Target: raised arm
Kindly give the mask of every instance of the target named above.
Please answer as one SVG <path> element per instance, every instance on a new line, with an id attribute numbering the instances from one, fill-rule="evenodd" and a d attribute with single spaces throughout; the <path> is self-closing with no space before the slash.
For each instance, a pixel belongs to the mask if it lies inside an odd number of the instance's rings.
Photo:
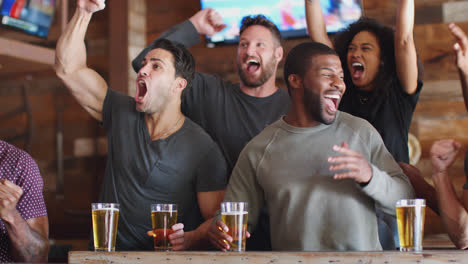
<path id="1" fill-rule="evenodd" d="M 414 24 L 414 0 L 400 0 L 397 17 L 395 37 L 395 49 L 396 71 L 404 91 L 409 94 L 415 93 L 417 89 L 418 72 L 417 57 L 413 34 Z"/>
<path id="2" fill-rule="evenodd" d="M 64 82 L 66 86 L 82 107 L 96 119 L 102 122 L 102 112 L 103 104 L 108 87 L 104 79 L 95 71 L 87 67 L 86 62 L 86 48 L 84 43 L 84 39 L 87 29 L 89 23 L 93 13 L 103 9 L 105 5 L 105 0 L 78 0 L 77 4 L 77 8 L 73 17 L 58 41 L 56 50 L 55 69 L 58 76 Z"/>
<path id="3" fill-rule="evenodd" d="M 327 34 L 325 21 L 321 9 L 320 0 L 305 0 L 305 6 L 307 26 L 308 32 L 310 37 L 313 41 L 322 43 L 332 48 L 333 48 L 333 45 Z"/>
<path id="4" fill-rule="evenodd" d="M 468 214 L 466 209 L 457 197 L 447 171 L 448 169 L 454 161 L 460 147 L 460 143 L 450 139 L 436 141 L 431 148 L 430 152 L 432 165 L 432 177 L 436 189 L 440 212 L 440 215 L 451 240 L 458 248 L 463 249 L 468 248 Z"/>
<path id="5" fill-rule="evenodd" d="M 457 41 L 454 45 L 454 49 L 456 53 L 456 63 L 459 73 L 462 88 L 464 99 L 466 109 L 468 110 L 468 38 L 461 28 L 456 25 L 452 23 L 448 26 L 450 31 Z"/>
<path id="6" fill-rule="evenodd" d="M 187 47 L 197 44 L 200 40 L 200 35 L 208 35 L 210 36 L 222 30 L 226 27 L 220 14 L 216 11 L 210 8 L 205 8 L 207 9 L 200 10 L 189 19 L 179 24 L 172 27 L 164 32 L 153 41 L 153 43 L 159 39 L 163 38 L 180 43 Z M 152 44 L 150 44 L 137 55 L 132 62 L 132 65 L 135 72 L 138 72 L 141 66 L 141 63 Z"/>

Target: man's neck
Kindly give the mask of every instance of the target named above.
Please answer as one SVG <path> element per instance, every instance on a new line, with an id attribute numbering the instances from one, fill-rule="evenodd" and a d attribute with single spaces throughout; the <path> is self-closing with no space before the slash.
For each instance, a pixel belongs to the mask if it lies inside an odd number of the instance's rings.
<path id="1" fill-rule="evenodd" d="M 308 127 L 312 127 L 320 125 L 321 123 L 315 120 L 309 115 L 307 113 L 302 105 L 301 106 L 295 105 L 293 103 L 293 105 L 287 115 L 284 117 L 284 121 L 288 124 L 295 127 L 300 127 L 304 128 Z"/>
<path id="2" fill-rule="evenodd" d="M 275 83 L 275 76 L 272 76 L 269 80 L 262 85 L 260 86 L 255 87 L 251 87 L 247 86 L 241 82 L 240 87 L 241 91 L 248 95 L 252 96 L 253 97 L 267 97 L 275 93 L 278 89 L 278 88 Z"/>
<path id="3" fill-rule="evenodd" d="M 181 112 L 180 107 L 171 107 L 167 106 L 163 111 L 151 114 L 145 114 L 145 120 L 148 130 L 150 136 L 152 140 L 154 140 L 166 138 L 174 133 L 180 129 L 184 123 L 185 117 Z"/>

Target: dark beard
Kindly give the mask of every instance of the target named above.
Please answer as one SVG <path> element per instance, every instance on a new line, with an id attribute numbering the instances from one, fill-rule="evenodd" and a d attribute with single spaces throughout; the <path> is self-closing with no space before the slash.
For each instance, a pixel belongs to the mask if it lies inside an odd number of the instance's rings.
<path id="1" fill-rule="evenodd" d="M 314 120 L 321 123 L 328 125 L 332 124 L 335 120 L 335 116 L 332 117 L 334 118 L 329 118 L 327 119 L 325 115 L 325 108 L 321 100 L 320 99 L 320 95 L 318 95 L 310 91 L 305 87 L 304 88 L 304 103 L 305 109 Z"/>
<path id="2" fill-rule="evenodd" d="M 241 81 L 245 86 L 250 87 L 257 87 L 261 86 L 270 79 L 272 75 L 276 72 L 276 69 L 274 60 L 272 60 L 267 64 L 266 64 L 264 70 L 262 67 L 262 72 L 259 78 L 255 80 L 250 81 L 249 78 L 248 74 L 244 71 L 242 69 L 242 65 L 237 60 L 237 68 Z"/>

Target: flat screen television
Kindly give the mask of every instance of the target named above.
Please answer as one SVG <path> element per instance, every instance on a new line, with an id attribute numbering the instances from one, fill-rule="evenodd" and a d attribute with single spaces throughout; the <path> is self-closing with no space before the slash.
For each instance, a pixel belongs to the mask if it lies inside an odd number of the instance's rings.
<path id="1" fill-rule="evenodd" d="M 238 43 L 241 18 L 247 15 L 263 14 L 277 25 L 282 35 L 285 39 L 290 38 L 307 37 L 307 28 L 305 14 L 305 0 L 201 0 L 201 8 L 212 8 L 218 11 L 222 16 L 227 27 L 222 31 L 212 36 L 206 38 L 207 44 L 210 47 L 221 44 L 231 44 Z M 362 6 L 360 0 L 320 0 L 322 9 L 326 23 L 327 33 L 335 33 L 361 17 L 362 13 Z"/>
<path id="2" fill-rule="evenodd" d="M 4 26 L 22 31 L 26 33 L 44 38 L 47 38 L 50 26 L 54 15 L 55 7 L 55 0 L 0 0 L 0 24 Z"/>

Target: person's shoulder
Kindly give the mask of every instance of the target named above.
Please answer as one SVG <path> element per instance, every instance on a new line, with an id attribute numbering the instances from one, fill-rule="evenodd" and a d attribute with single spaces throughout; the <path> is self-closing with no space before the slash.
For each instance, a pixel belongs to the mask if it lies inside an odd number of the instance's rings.
<path id="1" fill-rule="evenodd" d="M 136 103 L 133 97 L 118 91 L 109 88 L 104 102 L 103 112 L 113 115 L 119 115 L 123 114 L 126 115 L 130 114 L 132 115 L 138 113 L 136 109 Z"/>
<path id="2" fill-rule="evenodd" d="M 5 166 L 5 164 L 13 165 L 9 168 L 5 167 L 0 168 L 5 171 L 15 172 L 19 170 L 35 171 L 39 172 L 37 163 L 36 162 L 29 153 L 4 141 L 0 141 L 0 161 L 9 161 L 7 162 L 1 162 L 2 166 Z"/>
<path id="3" fill-rule="evenodd" d="M 108 89 L 108 93 L 107 95 L 109 99 L 118 104 L 134 104 L 134 101 L 132 97 L 119 91 L 114 90 L 110 88 Z"/>
<path id="4" fill-rule="evenodd" d="M 220 88 L 232 88 L 241 85 L 238 83 L 234 83 L 228 80 L 223 79 L 219 76 L 215 74 L 211 74 L 205 73 L 196 72 L 195 75 L 194 80 L 194 84 L 192 85 L 199 86 L 200 86 L 200 82 L 201 83 L 203 87 L 219 89 Z M 194 89 L 198 88 L 200 87 L 194 87 L 196 88 Z"/>
<path id="5" fill-rule="evenodd" d="M 245 148 L 256 149 L 262 149 L 266 147 L 275 137 L 277 134 L 282 128 L 284 121 L 280 119 L 264 128 L 261 132 L 252 138 L 248 143 Z"/>
<path id="6" fill-rule="evenodd" d="M 27 160 L 27 161 L 31 160 L 35 163 L 33 159 L 30 155 L 30 154 L 23 150 L 19 148 L 4 141 L 0 140 L 0 153 L 2 153 L 2 156 L 6 156 L 10 159 L 15 160 Z"/>
<path id="7" fill-rule="evenodd" d="M 208 145 L 210 146 L 215 143 L 209 134 L 199 125 L 190 119 L 191 118 L 186 117 L 184 123 L 182 127 L 183 131 L 182 136 L 194 144 L 195 143 L 198 145 Z"/>
<path id="8" fill-rule="evenodd" d="M 286 90 L 282 88 L 278 88 L 277 93 L 276 91 L 277 96 L 281 102 L 282 101 L 285 104 L 290 105 L 290 103 L 291 99 L 289 94 Z"/>

